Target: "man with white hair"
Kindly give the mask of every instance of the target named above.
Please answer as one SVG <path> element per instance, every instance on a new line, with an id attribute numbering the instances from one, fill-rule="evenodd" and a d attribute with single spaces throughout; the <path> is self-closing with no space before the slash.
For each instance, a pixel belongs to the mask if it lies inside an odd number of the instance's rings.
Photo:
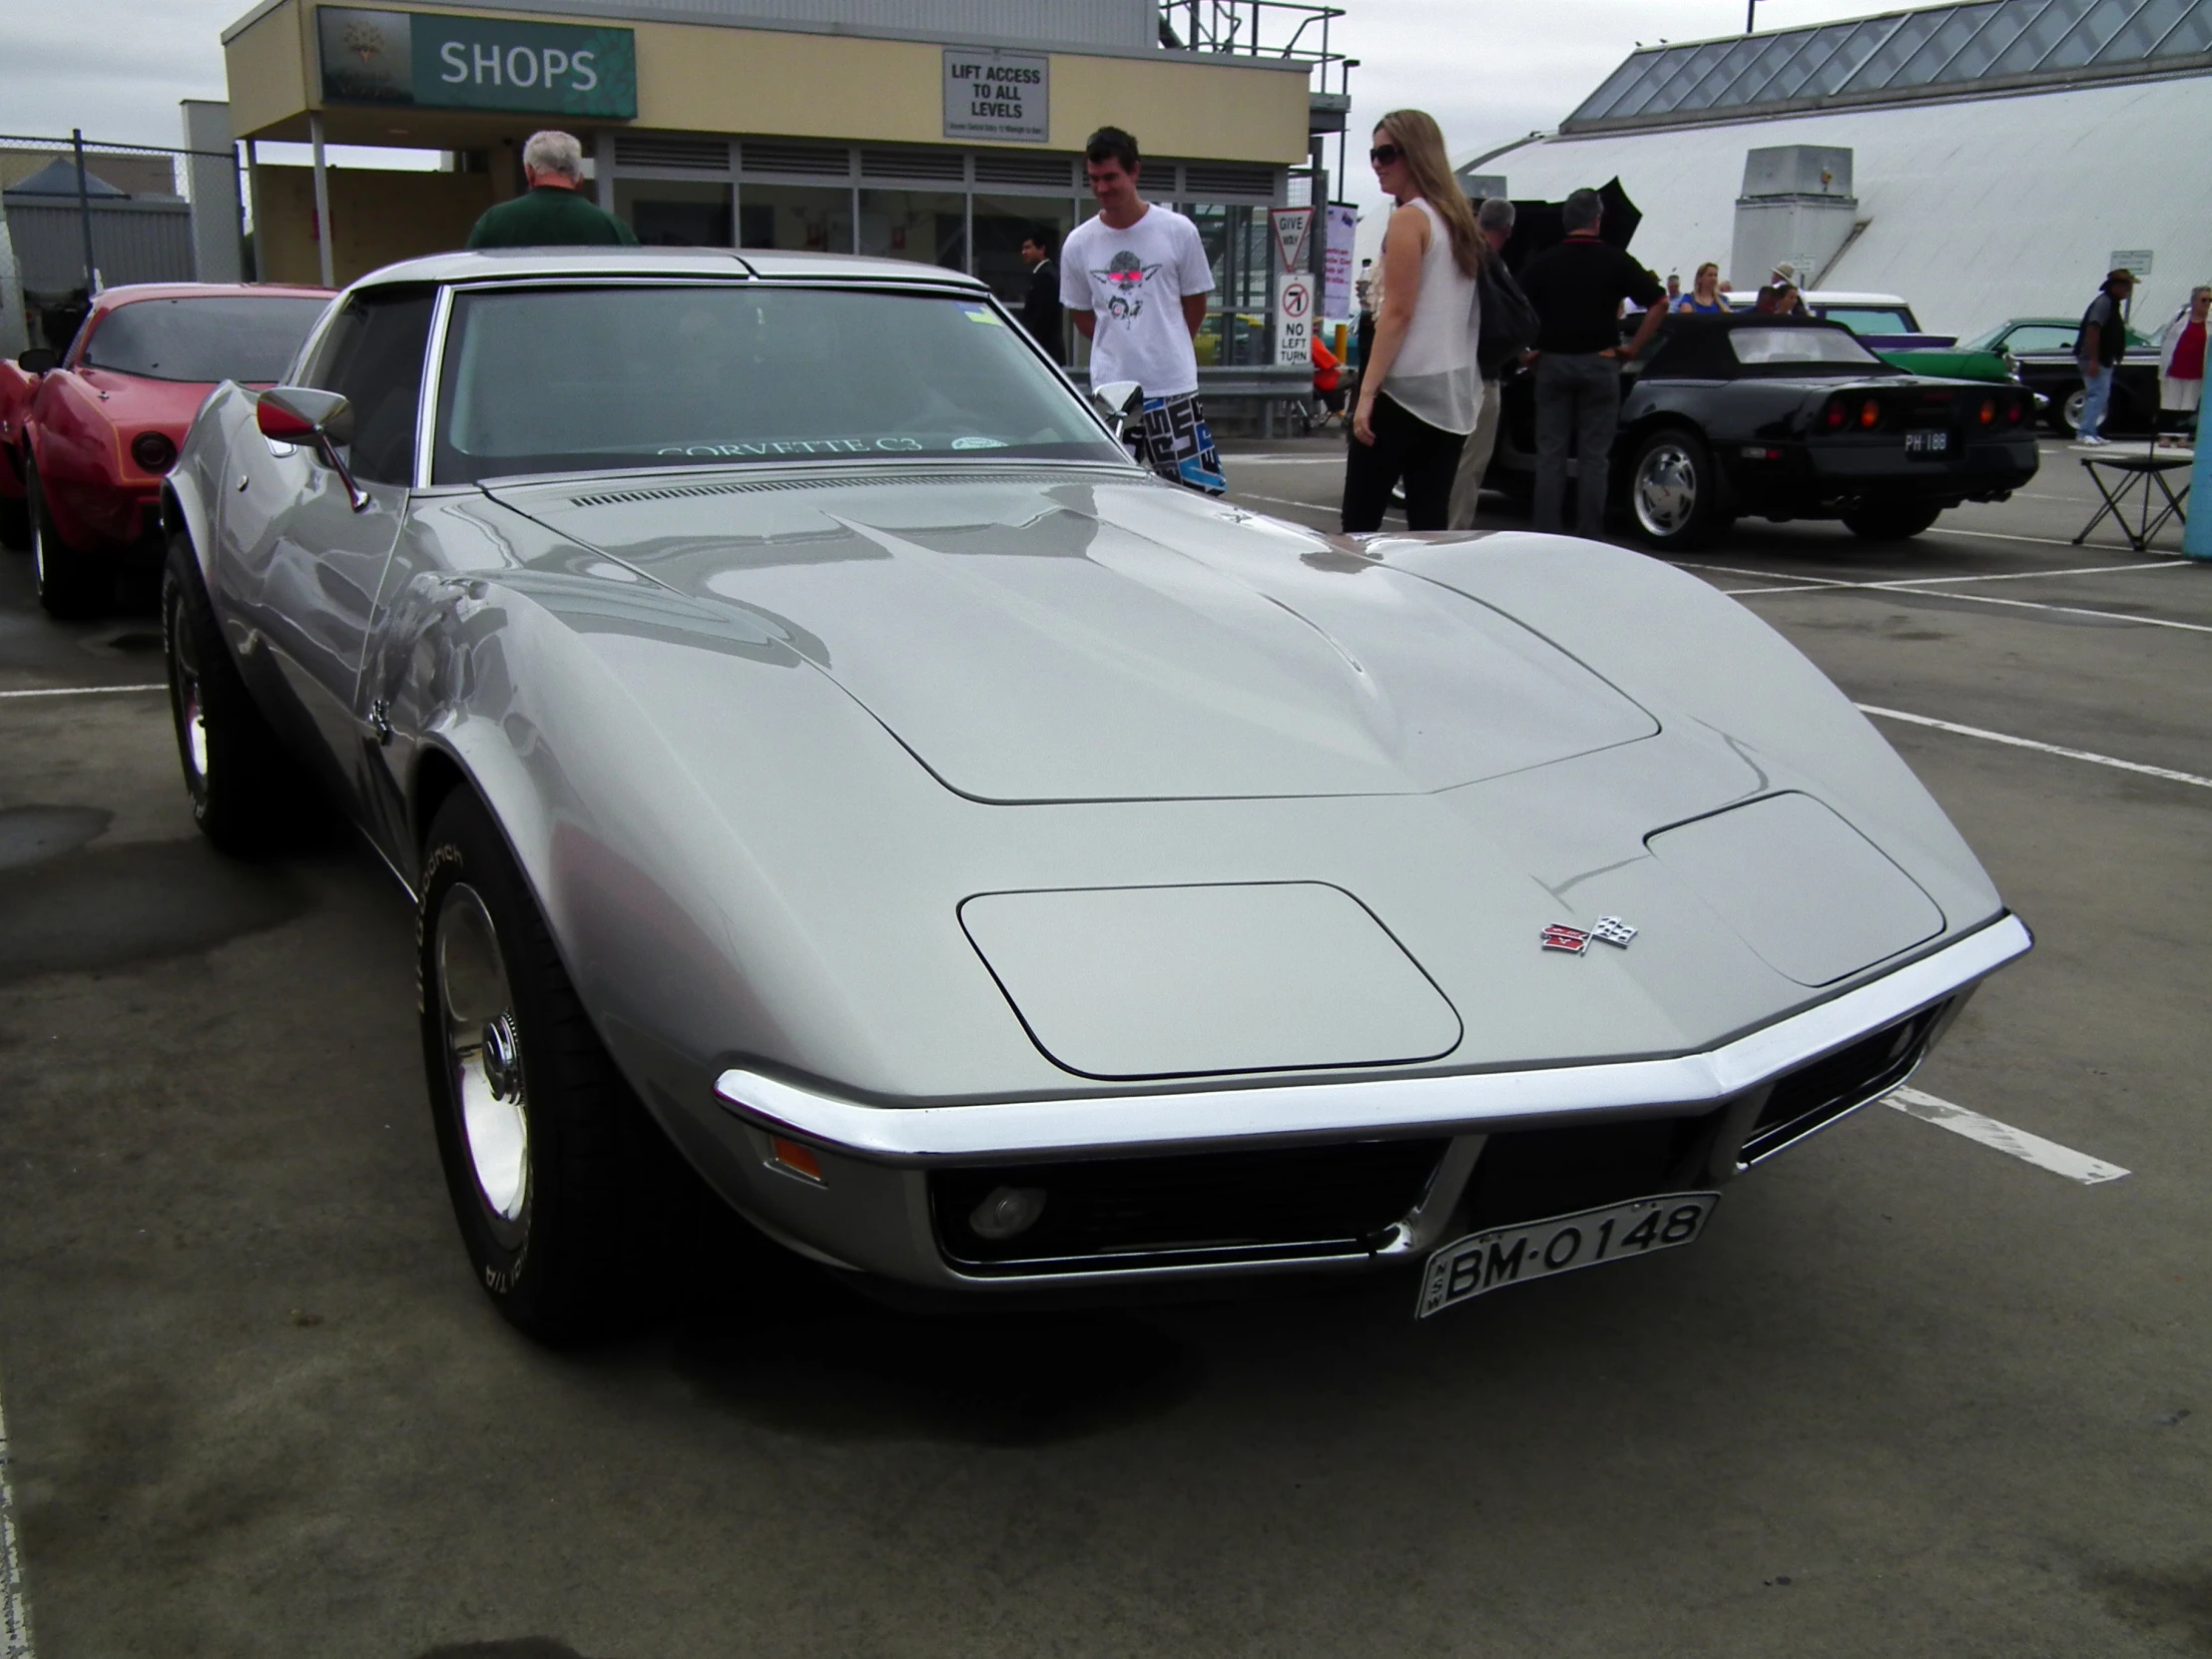
<path id="1" fill-rule="evenodd" d="M 522 165 L 529 188 L 525 195 L 492 207 L 479 218 L 465 245 L 471 250 L 524 247 L 585 246 L 635 246 L 638 240 L 627 225 L 581 195 L 582 155 L 578 139 L 564 132 L 542 131 L 532 135 L 523 149 Z"/>

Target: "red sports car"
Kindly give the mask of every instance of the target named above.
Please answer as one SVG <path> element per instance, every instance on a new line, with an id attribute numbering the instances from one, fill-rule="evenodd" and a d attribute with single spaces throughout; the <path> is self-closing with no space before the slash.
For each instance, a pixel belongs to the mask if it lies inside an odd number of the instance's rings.
<path id="1" fill-rule="evenodd" d="M 64 354 L 37 348 L 0 367 L 0 528 L 12 545 L 28 545 L 34 554 L 40 603 L 54 616 L 85 614 L 106 604 L 117 570 L 139 559 L 158 564 L 160 483 L 201 403 L 220 381 L 273 384 L 282 375 L 329 299 L 329 289 L 249 284 L 145 284 L 114 287 L 99 295 Z"/>

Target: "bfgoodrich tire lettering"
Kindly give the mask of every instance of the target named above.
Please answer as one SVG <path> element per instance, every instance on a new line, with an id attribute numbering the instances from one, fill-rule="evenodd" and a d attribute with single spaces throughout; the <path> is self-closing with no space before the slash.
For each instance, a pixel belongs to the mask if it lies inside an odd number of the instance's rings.
<path id="1" fill-rule="evenodd" d="M 171 538 L 162 589 L 163 634 L 172 712 L 182 768 L 196 824 L 216 846 L 235 855 L 261 852 L 280 843 L 297 818 L 306 785 L 285 756 L 254 702 L 223 639 L 190 541 L 182 533 Z"/>
<path id="2" fill-rule="evenodd" d="M 669 1155 L 596 1036 L 556 952 L 548 929 L 488 811 L 464 788 L 437 810 L 427 839 L 418 915 L 418 976 L 421 1031 L 434 1125 L 452 1204 L 475 1276 L 505 1318 L 532 1336 L 552 1343 L 588 1337 L 613 1323 L 639 1273 L 645 1242 L 654 1234 L 650 1192 Z"/>

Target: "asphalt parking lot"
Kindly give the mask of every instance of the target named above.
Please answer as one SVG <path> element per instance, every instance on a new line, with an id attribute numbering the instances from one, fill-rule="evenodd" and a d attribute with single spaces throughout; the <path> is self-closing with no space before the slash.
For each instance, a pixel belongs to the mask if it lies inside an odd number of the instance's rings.
<path id="1" fill-rule="evenodd" d="M 741 1251 L 700 1265 L 709 1283 L 625 1341 L 582 1355 L 537 1351 L 504 1327 L 470 1279 L 438 1172 L 413 1020 L 412 913 L 379 864 L 337 835 L 276 863 L 227 863 L 195 836 L 160 693 L 161 665 L 152 612 L 63 627 L 35 611 L 25 559 L 0 555 L 0 1439 L 36 1654 L 640 1659 L 741 1655 L 2162 1655 L 2212 1652 L 2212 1132 L 2204 1050 L 2212 916 L 2212 569 L 2103 534 L 2069 546 L 2095 501 L 2070 453 L 2046 444 L 2042 475 L 2008 504 L 1956 510 L 1914 544 L 1861 544 L 1834 525 L 1747 525 L 1691 567 L 1781 629 L 1874 716 L 1974 845 L 2039 946 L 1988 984 L 1918 1079 L 1914 1111 L 1869 1108 L 1736 1185 L 1696 1249 L 1502 1293 L 1416 1326 L 1410 1283 L 1102 1314 L 936 1319 L 896 1313 Z M 1341 439 L 1229 446 L 1234 498 L 1255 510 L 1333 528 Z"/>

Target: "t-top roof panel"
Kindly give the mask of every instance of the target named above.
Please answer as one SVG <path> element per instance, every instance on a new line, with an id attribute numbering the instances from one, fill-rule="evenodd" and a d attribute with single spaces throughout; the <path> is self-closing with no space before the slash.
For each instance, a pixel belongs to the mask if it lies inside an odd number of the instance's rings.
<path id="1" fill-rule="evenodd" d="M 1563 132 L 1641 125 L 1672 125 L 1704 115 L 1722 117 L 1781 109 L 1913 101 L 1915 96 L 1955 97 L 1985 83 L 1992 91 L 2212 66 L 2212 0 L 1971 0 L 1767 34 L 1655 47 L 1634 52 L 1562 125 Z"/>

